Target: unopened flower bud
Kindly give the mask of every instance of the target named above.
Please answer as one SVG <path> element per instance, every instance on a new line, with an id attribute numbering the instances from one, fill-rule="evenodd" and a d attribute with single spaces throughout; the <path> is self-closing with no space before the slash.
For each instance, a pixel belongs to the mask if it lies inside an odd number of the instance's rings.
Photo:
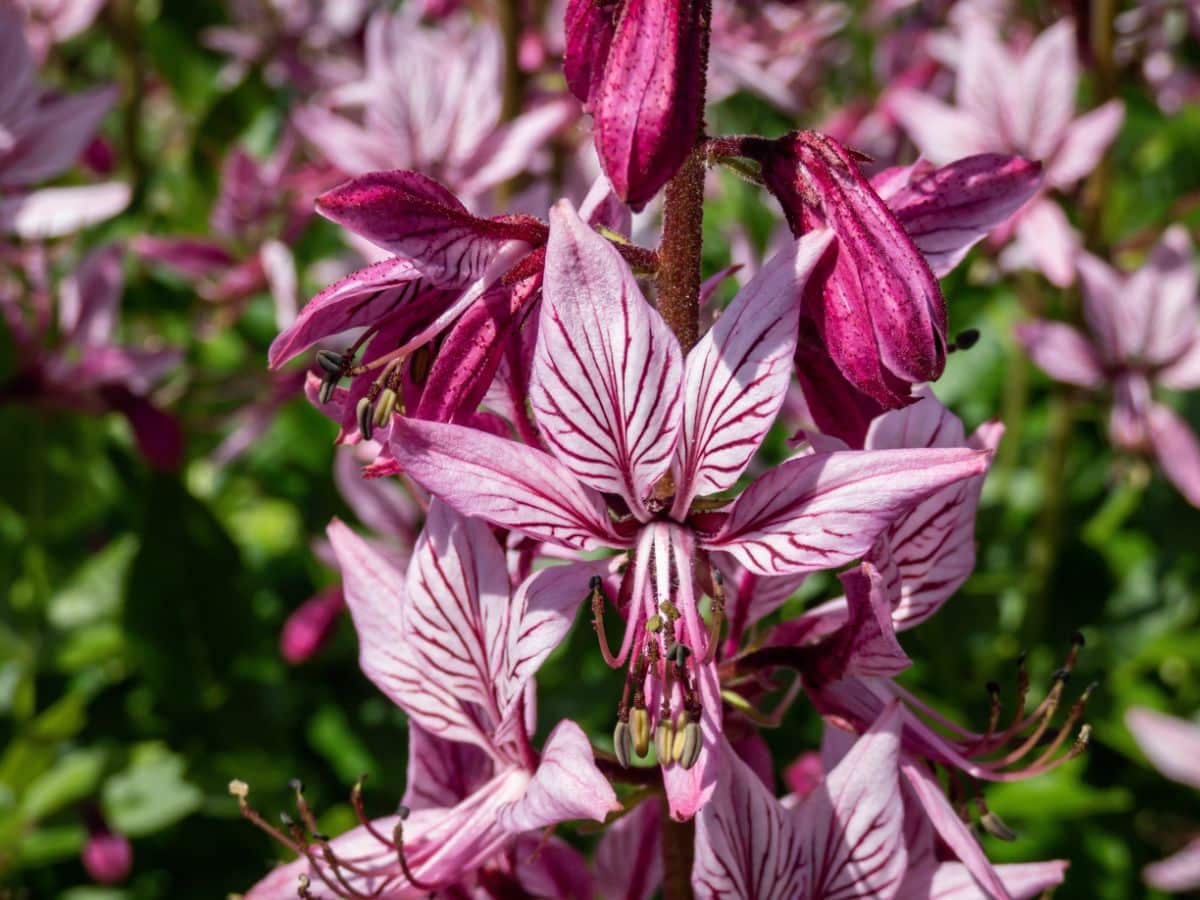
<path id="1" fill-rule="evenodd" d="M 645 708 L 635 708 L 631 714 L 630 725 L 634 750 L 638 757 L 644 757 L 648 754 L 651 736 L 649 714 Z"/>
<path id="2" fill-rule="evenodd" d="M 613 737 L 614 753 L 620 765 L 624 768 L 628 768 L 632 749 L 632 742 L 630 726 L 626 721 L 619 721 L 615 727 Z"/>
<path id="3" fill-rule="evenodd" d="M 127 837 L 110 829 L 98 808 L 91 808 L 84 813 L 89 835 L 81 854 L 82 863 L 92 880 L 100 884 L 116 884 L 126 880 L 132 867 L 132 847 Z"/>
<path id="4" fill-rule="evenodd" d="M 684 769 L 690 769 L 697 762 L 702 746 L 702 733 L 699 723 L 690 720 L 684 727 L 682 745 L 678 754 L 675 758 L 677 763 Z"/>
<path id="5" fill-rule="evenodd" d="M 298 665 L 307 661 L 323 647 L 333 633 L 345 604 L 340 586 L 336 587 L 308 599 L 289 616 L 280 634 L 280 652 L 284 659 L 292 665 Z"/>

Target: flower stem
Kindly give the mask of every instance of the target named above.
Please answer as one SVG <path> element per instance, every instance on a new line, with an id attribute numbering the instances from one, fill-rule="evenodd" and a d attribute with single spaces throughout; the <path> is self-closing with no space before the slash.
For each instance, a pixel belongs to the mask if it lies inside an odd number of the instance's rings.
<path id="1" fill-rule="evenodd" d="M 667 801 L 664 797 L 661 825 L 663 864 L 663 900 L 676 900 L 694 897 L 691 885 L 691 875 L 694 858 L 694 818 L 680 823 L 670 815 Z"/>
<path id="2" fill-rule="evenodd" d="M 663 231 L 658 278 L 658 307 L 664 319 L 678 339 L 685 356 L 698 340 L 699 304 L 701 269 L 704 174 L 704 155 L 702 149 L 696 148 L 666 187 Z"/>

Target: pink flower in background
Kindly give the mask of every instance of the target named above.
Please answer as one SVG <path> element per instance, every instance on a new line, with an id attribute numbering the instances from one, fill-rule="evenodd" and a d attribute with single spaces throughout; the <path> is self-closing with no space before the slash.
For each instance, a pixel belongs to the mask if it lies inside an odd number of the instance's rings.
<path id="1" fill-rule="evenodd" d="M 1082 254 L 1078 260 L 1089 336 L 1064 323 L 1039 320 L 1019 325 L 1015 334 L 1035 363 L 1054 379 L 1092 390 L 1112 388 L 1111 440 L 1120 448 L 1153 456 L 1167 477 L 1191 504 L 1200 506 L 1200 444 L 1185 421 L 1165 405 L 1153 401 L 1154 386 L 1184 391 L 1200 388 L 1200 306 L 1197 299 L 1198 279 L 1191 242 L 1183 225 L 1168 228 L 1141 268 L 1127 277 L 1093 256 Z"/>
<path id="2" fill-rule="evenodd" d="M 90 26 L 106 3 L 106 0 L 15 0 L 15 5 L 25 13 L 25 35 L 37 59 L 42 62 L 53 45 L 70 39 L 80 34 Z"/>
<path id="3" fill-rule="evenodd" d="M 573 0 L 567 5 L 564 71 L 570 89 L 593 117 L 597 153 L 618 197 L 639 211 L 673 176 L 701 138 L 711 2 L 699 0 Z"/>
<path id="4" fill-rule="evenodd" d="M 1126 725 L 1144 754 L 1163 775 L 1181 784 L 1200 790 L 1200 725 L 1144 708 L 1132 708 L 1125 714 Z M 1196 836 L 1171 857 L 1146 867 L 1143 873 L 1147 883 L 1158 890 L 1181 893 L 1200 889 L 1200 836 Z"/>
<path id="5" fill-rule="evenodd" d="M 267 81 L 277 86 L 286 86 L 308 92 L 320 87 L 339 85 L 358 77 L 360 70 L 354 49 L 354 39 L 361 31 L 363 22 L 378 0 L 340 0 L 332 3 L 321 0 L 228 0 L 226 5 L 234 24 L 211 27 L 202 31 L 201 40 L 204 45 L 231 58 L 222 75 L 222 81 L 231 87 L 241 81 L 254 66 L 261 66 Z"/>
<path id="6" fill-rule="evenodd" d="M 494 29 L 475 27 L 465 15 L 442 19 L 434 29 L 420 25 L 420 8 L 409 4 L 396 13 L 377 12 L 368 23 L 366 39 L 366 70 L 362 79 L 340 87 L 321 100 L 296 109 L 292 118 L 298 130 L 328 161 L 349 176 L 390 169 L 413 169 L 444 184 L 473 208 L 487 207 L 491 190 L 519 174 L 535 168 L 549 139 L 575 118 L 573 104 L 561 96 L 530 105 L 510 122 L 502 121 L 503 56 L 499 35 Z"/>
<path id="7" fill-rule="evenodd" d="M 804 111 L 810 92 L 822 69 L 818 57 L 829 54 L 826 42 L 846 26 L 850 11 L 840 2 L 797 3 L 780 0 L 765 2 L 741 0 L 716 0 L 714 4 L 708 78 L 708 101 L 717 102 L 740 90 L 759 95 L 786 112 L 798 114 Z"/>
<path id="8" fill-rule="evenodd" d="M 1045 191 L 1068 191 L 1099 164 L 1122 124 L 1125 107 L 1115 99 L 1077 118 L 1074 111 L 1079 77 L 1074 23 L 1065 19 L 1045 31 L 1023 52 L 1014 51 L 1002 44 L 993 27 L 977 17 L 966 24 L 956 63 L 957 80 L 954 106 L 927 94 L 907 90 L 893 99 L 893 110 L 923 154 L 932 163 L 943 164 L 968 155 L 988 152 L 1013 153 L 1044 164 Z M 1061 208 L 1045 194 L 1010 221 L 1015 242 L 1009 254 L 1022 264 L 1033 262 L 1054 285 L 1065 286 L 1073 281 L 1079 241 Z"/>
<path id="9" fill-rule="evenodd" d="M 0 6 L 0 233 L 9 233 L 30 241 L 62 236 L 117 215 L 129 202 L 130 194 L 127 185 L 114 183 L 30 190 L 35 186 L 63 174 L 79 160 L 116 97 L 115 88 L 98 88 L 75 95 L 60 95 L 39 87 L 34 60 L 22 29 L 22 12 L 8 4 Z"/>
<path id="10" fill-rule="evenodd" d="M 234 147 L 223 163 L 219 190 L 210 218 L 210 236 L 199 237 L 139 236 L 133 240 L 133 249 L 142 256 L 195 283 L 199 297 L 225 308 L 220 317 L 227 320 L 237 314 L 247 300 L 260 291 L 269 290 L 274 298 L 278 328 L 287 328 L 295 319 L 298 306 L 297 272 L 290 248 L 313 217 L 313 200 L 334 179 L 319 167 L 296 163 L 294 137 L 285 133 L 268 160 L 260 162 L 243 149 Z"/>
<path id="11" fill-rule="evenodd" d="M 151 465 L 168 470 L 176 468 L 182 460 L 183 436 L 177 421 L 150 401 L 151 390 L 182 360 L 180 351 L 164 348 L 134 348 L 118 343 L 118 317 L 124 285 L 119 248 L 111 245 L 94 249 L 58 287 L 57 320 L 52 326 L 52 302 L 48 286 L 25 286 L 14 280 L 0 281 L 0 308 L 17 350 L 16 373 L 0 392 L 4 399 L 18 399 L 83 413 L 119 412 L 128 420 L 139 448 Z M 57 338 L 50 337 L 57 325 Z"/>
<path id="12" fill-rule="evenodd" d="M 629 269 L 613 246 L 585 225 L 565 200 L 552 210 L 544 297 L 534 357 L 530 404 L 551 453 L 459 426 L 396 418 L 390 435 L 395 456 L 417 482 L 456 508 L 540 541 L 581 549 L 636 550 L 621 597 L 629 597 L 625 638 L 619 653 L 604 655 L 612 666 L 628 663 L 631 681 L 647 677 L 651 693 L 666 684 L 663 708 L 704 727 L 704 750 L 663 773 L 675 816 L 686 819 L 705 803 L 715 779 L 707 750 L 717 738 L 720 710 L 708 628 L 700 619 L 697 586 L 690 574 L 705 550 L 724 550 L 758 574 L 777 575 L 836 567 L 862 554 L 893 520 L 933 491 L 982 471 L 986 454 L 963 450 L 843 452 L 793 459 L 757 480 L 720 513 L 693 506 L 695 497 L 732 489 L 775 418 L 786 391 L 798 312 L 793 299 L 828 243 L 828 234 L 812 234 L 769 262 L 683 361 L 676 341 L 656 311 L 646 304 Z M 663 626 L 659 606 L 667 602 L 673 610 Z M 656 714 L 636 704 L 646 717 Z"/>
<path id="13" fill-rule="evenodd" d="M 126 836 L 111 829 L 98 807 L 92 806 L 84 810 L 84 814 L 88 835 L 81 854 L 81 860 L 84 868 L 94 882 L 107 885 L 118 884 L 128 879 L 133 863 L 133 853 L 131 843 Z"/>
<path id="14" fill-rule="evenodd" d="M 569 586 L 564 568 L 543 569 L 512 593 L 502 550 L 484 523 L 462 518 L 446 507 L 434 503 L 406 574 L 338 521 L 330 525 L 329 536 L 345 579 L 345 595 L 360 638 L 360 662 L 364 672 L 384 694 L 409 714 L 411 742 L 405 817 L 394 816 L 368 822 L 332 841 L 305 842 L 305 857 L 274 871 L 247 893 L 248 900 L 295 897 L 300 876 L 308 878 L 313 897 L 354 896 L 422 897 L 435 890 L 484 884 L 501 875 L 517 880 L 538 878 L 538 866 L 565 864 L 566 871 L 584 869 L 582 858 L 556 841 L 547 861 L 512 871 L 506 851 L 526 835 L 567 820 L 586 818 L 601 821 L 620 804 L 593 761 L 591 745 L 580 728 L 568 720 L 556 725 L 539 754 L 529 742 L 536 725 L 534 673 L 568 632 L 582 594 Z M 597 562 L 590 567 L 598 575 L 605 567 Z"/>

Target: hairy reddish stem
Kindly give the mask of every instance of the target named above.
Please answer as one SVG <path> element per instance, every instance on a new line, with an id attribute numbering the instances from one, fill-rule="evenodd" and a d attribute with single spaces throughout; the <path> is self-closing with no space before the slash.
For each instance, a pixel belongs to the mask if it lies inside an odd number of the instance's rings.
<path id="1" fill-rule="evenodd" d="M 693 151 L 666 188 L 663 233 L 658 272 L 658 307 L 664 319 L 678 339 L 685 355 L 698 341 L 699 305 L 701 266 L 704 176 L 704 154 L 700 148 Z"/>

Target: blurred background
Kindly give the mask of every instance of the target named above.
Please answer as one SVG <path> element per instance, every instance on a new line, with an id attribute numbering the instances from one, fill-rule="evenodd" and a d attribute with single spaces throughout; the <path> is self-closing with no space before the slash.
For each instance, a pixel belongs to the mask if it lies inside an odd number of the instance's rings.
<path id="1" fill-rule="evenodd" d="M 405 719 L 358 673 L 355 642 L 321 538 L 333 516 L 403 543 L 403 498 L 363 494 L 349 449 L 335 450 L 336 427 L 299 390 L 309 358 L 268 372 L 267 347 L 308 297 L 371 258 L 310 210 L 317 192 L 368 168 L 416 167 L 461 192 L 473 210 L 544 212 L 551 198 L 580 195 L 596 171 L 587 151 L 590 123 L 563 91 L 561 3 L 266 0 L 0 0 L 0 255 L 6 324 L 0 335 L 0 898 L 215 898 L 250 887 L 279 856 L 240 816 L 225 786 L 240 777 L 265 812 L 289 805 L 288 779 L 302 779 L 328 833 L 353 825 L 349 789 L 368 772 L 367 810 L 381 814 L 404 792 Z M 1111 448 L 1106 398 L 1056 384 L 1029 363 L 1012 337 L 1013 324 L 1034 316 L 1078 318 L 1079 290 L 1004 261 L 985 244 L 943 282 L 953 333 L 975 327 L 980 342 L 952 356 L 937 395 L 971 427 L 999 417 L 1008 430 L 981 500 L 978 570 L 937 616 L 901 638 L 915 665 L 901 683 L 955 720 L 983 730 L 992 679 L 1012 697 L 1019 653 L 1027 651 L 1037 700 L 1078 629 L 1087 640 L 1075 678 L 1100 683 L 1086 714 L 1094 736 L 1085 756 L 1041 778 L 987 789 L 988 803 L 1019 835 L 1012 843 L 982 838 L 993 860 L 1071 859 L 1061 898 L 1152 897 L 1138 873 L 1200 828 L 1200 796 L 1165 780 L 1144 761 L 1122 719 L 1137 704 L 1191 718 L 1200 708 L 1200 515 L 1145 458 Z M 988 17 L 1015 48 L 1064 18 L 1075 24 L 1081 113 L 1114 96 L 1124 103 L 1125 121 L 1099 167 L 1054 196 L 1089 249 L 1121 266 L 1135 266 L 1169 223 L 1200 226 L 1200 53 L 1194 3 L 734 3 L 717 5 L 710 131 L 774 134 L 818 126 L 883 162 L 915 160 L 918 151 L 886 104 L 897 83 L 952 96 L 954 39 L 965 15 Z M 588 628 L 579 628 L 541 672 L 542 728 L 570 715 L 603 744 L 621 679 L 603 664 Z M 713 174 L 706 216 L 706 274 L 763 253 L 777 231 L 779 212 L 760 191 L 727 173 Z M 481 145 L 529 108 L 564 107 L 537 138 L 540 150 L 491 183 L 470 183 Z M 475 74 L 462 96 L 426 97 L 471 112 L 477 133 L 438 138 L 438 123 L 410 95 L 450 76 L 416 77 L 421 61 L 437 58 Z M 819 741 L 819 717 L 802 701 L 768 738 L 780 767 Z M 30 121 L 19 105 L 58 109 L 57 136 L 24 163 L 3 156 Z M 785 616 L 840 592 L 833 576 L 811 578 L 779 615 Z M 1176 395 L 1172 408 L 1200 427 L 1200 396 Z M 396 90 L 364 98 L 363 86 L 390 79 Z M 770 446 L 779 459 L 788 452 L 782 427 Z"/>

